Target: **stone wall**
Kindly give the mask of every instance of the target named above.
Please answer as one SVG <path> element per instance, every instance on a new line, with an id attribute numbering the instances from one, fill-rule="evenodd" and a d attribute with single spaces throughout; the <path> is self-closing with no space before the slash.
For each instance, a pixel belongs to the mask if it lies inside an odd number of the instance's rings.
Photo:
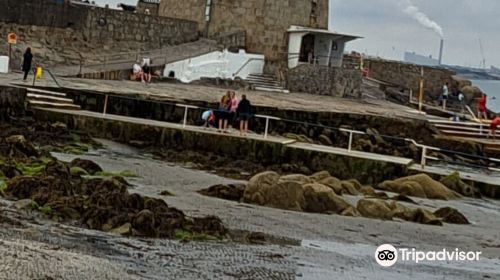
<path id="1" fill-rule="evenodd" d="M 317 66 L 309 64 L 303 64 L 288 71 L 288 90 L 295 92 L 301 92 L 313 94 L 337 96 L 338 97 L 344 97 L 359 98 L 361 93 L 361 87 L 362 79 L 360 70 L 354 69 L 333 68 L 324 66 Z"/>
<path id="2" fill-rule="evenodd" d="M 139 0 L 137 5 L 137 9 L 138 13 L 146 14 L 147 12 L 148 9 L 149 11 L 149 15 L 156 16 L 158 16 L 159 6 L 160 0 Z"/>
<path id="3" fill-rule="evenodd" d="M 404 89 L 412 89 L 414 93 L 419 93 L 419 84 L 422 66 L 402 62 L 377 59 L 364 59 L 364 66 L 369 69 L 369 76 L 379 80 L 387 82 L 401 87 Z M 451 86 L 449 91 L 454 92 L 461 86 L 459 80 L 454 78 L 455 73 L 447 69 L 435 67 L 424 67 L 425 91 L 426 100 L 436 100 L 442 92 L 442 88 L 445 82 L 449 82 Z"/>
<path id="4" fill-rule="evenodd" d="M 11 65 L 17 69 L 15 65 L 19 65 L 22 54 L 28 46 L 32 47 L 38 62 L 44 65 L 71 65 L 78 64 L 82 58 L 88 62 L 95 61 L 107 53 L 128 53 L 132 51 L 159 49 L 167 46 L 190 42 L 198 39 L 198 26 L 196 22 L 179 19 L 168 18 L 101 8 L 69 4 L 63 1 L 55 0 L 0 0 L 6 3 L 6 9 L 0 9 L 0 38 L 6 38 L 9 32 L 15 32 L 18 36 L 18 44 L 13 46 L 14 50 L 14 58 Z M 9 46 L 0 43 L 0 55 L 7 55 Z"/>
<path id="5" fill-rule="evenodd" d="M 237 31 L 226 33 L 220 33 L 216 34 L 211 38 L 214 40 L 220 45 L 224 47 L 224 48 L 233 49 L 238 49 L 242 48 L 244 49 L 246 45 L 246 31 L 244 30 L 237 30 Z"/>
<path id="6" fill-rule="evenodd" d="M 265 54 L 267 60 L 272 63 L 286 57 L 282 55 L 287 52 L 288 39 L 287 30 L 291 25 L 309 26 L 328 29 L 328 0 L 213 0 L 211 15 L 208 31 L 209 35 L 231 32 L 237 30 L 246 30 L 246 48 L 248 52 Z M 199 30 L 204 32 L 206 27 L 204 15 L 206 0 L 161 0 L 159 15 L 193 20 L 199 22 Z M 315 10 L 316 18 L 316 23 L 312 22 L 311 17 L 313 2 L 318 4 Z"/>
<path id="7" fill-rule="evenodd" d="M 24 88 L 0 86 L 0 120 L 5 120 L 11 117 L 18 117 L 24 115 L 25 111 L 25 104 L 27 91 Z"/>

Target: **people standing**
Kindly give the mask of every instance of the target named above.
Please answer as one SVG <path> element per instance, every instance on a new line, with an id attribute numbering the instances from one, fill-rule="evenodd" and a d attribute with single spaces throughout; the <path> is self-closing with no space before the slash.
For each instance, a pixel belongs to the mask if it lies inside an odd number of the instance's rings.
<path id="1" fill-rule="evenodd" d="M 239 103 L 237 110 L 239 116 L 240 122 L 240 135 L 242 136 L 246 136 L 248 131 L 248 122 L 251 116 L 251 104 L 249 100 L 247 99 L 246 95 L 242 95 L 242 99 Z"/>
<path id="2" fill-rule="evenodd" d="M 460 105 L 461 109 L 461 113 L 464 113 L 465 109 L 465 98 L 462 92 L 460 90 L 458 93 L 458 98 Z"/>
<path id="3" fill-rule="evenodd" d="M 442 100 L 443 110 L 446 110 L 446 105 L 449 95 L 449 84 L 447 81 L 443 86 L 442 96 Z"/>
<path id="4" fill-rule="evenodd" d="M 484 116 L 485 121 L 486 120 L 488 119 L 487 112 L 487 98 L 485 93 L 481 93 L 481 97 L 478 98 L 478 105 L 477 103 L 478 111 L 478 117 L 480 121 Z"/>
<path id="5" fill-rule="evenodd" d="M 23 56 L 23 58 L 22 71 L 24 72 L 24 76 L 23 81 L 26 81 L 27 77 L 29 73 L 32 69 L 33 53 L 32 55 L 31 49 L 29 46 L 26 50 L 26 51 Z"/>
<path id="6" fill-rule="evenodd" d="M 230 115 L 229 111 L 231 102 L 231 94 L 229 90 L 221 99 L 219 106 L 219 132 L 223 132 L 227 134 L 228 122 Z"/>
<path id="7" fill-rule="evenodd" d="M 238 104 L 239 104 L 239 100 L 236 96 L 236 92 L 232 91 L 230 93 L 230 107 L 229 112 L 230 114 L 229 119 L 231 123 L 231 127 L 233 125 L 236 119 Z"/>

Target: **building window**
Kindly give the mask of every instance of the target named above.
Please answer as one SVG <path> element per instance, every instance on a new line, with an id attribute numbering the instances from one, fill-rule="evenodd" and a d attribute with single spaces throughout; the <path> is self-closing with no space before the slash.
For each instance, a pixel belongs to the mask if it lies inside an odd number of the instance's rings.
<path id="1" fill-rule="evenodd" d="M 317 0 L 311 0 L 311 5 L 310 22 L 310 26 L 313 27 L 317 27 L 317 15 L 318 5 Z"/>

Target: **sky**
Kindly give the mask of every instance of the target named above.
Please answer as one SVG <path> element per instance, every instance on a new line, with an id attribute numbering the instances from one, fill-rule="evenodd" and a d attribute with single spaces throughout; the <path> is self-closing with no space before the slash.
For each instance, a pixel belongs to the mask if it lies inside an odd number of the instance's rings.
<path id="1" fill-rule="evenodd" d="M 416 52 L 423 55 L 438 57 L 440 36 L 434 31 L 423 26 L 413 17 L 405 11 L 410 3 L 431 21 L 433 21 L 442 28 L 445 40 L 443 63 L 447 64 L 479 67 L 482 60 L 479 39 L 482 43 L 487 67 L 494 65 L 500 68 L 500 35 L 498 31 L 500 24 L 500 0 L 330 0 L 330 29 L 337 32 L 358 35 L 365 38 L 349 43 L 347 49 L 391 59 L 402 60 L 405 51 Z M 116 7 L 117 3 L 137 4 L 137 0 L 96 0 L 99 5 L 110 4 L 111 7 Z"/>

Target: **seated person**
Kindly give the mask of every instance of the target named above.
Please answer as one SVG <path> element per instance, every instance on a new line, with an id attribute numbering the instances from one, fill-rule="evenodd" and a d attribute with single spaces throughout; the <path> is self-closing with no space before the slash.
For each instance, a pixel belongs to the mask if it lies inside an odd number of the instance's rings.
<path id="1" fill-rule="evenodd" d="M 147 83 L 151 83 L 152 75 L 151 63 L 151 59 L 149 58 L 143 58 L 142 65 L 144 79 Z"/>
<path id="2" fill-rule="evenodd" d="M 138 63 L 136 63 L 133 65 L 132 74 L 132 80 L 139 81 L 145 82 L 144 81 L 144 75 L 143 71 L 141 67 Z"/>
<path id="3" fill-rule="evenodd" d="M 202 118 L 205 122 L 203 125 L 203 127 L 214 127 L 215 125 L 215 115 L 213 111 L 212 110 L 208 110 L 204 112 L 203 111 Z"/>

